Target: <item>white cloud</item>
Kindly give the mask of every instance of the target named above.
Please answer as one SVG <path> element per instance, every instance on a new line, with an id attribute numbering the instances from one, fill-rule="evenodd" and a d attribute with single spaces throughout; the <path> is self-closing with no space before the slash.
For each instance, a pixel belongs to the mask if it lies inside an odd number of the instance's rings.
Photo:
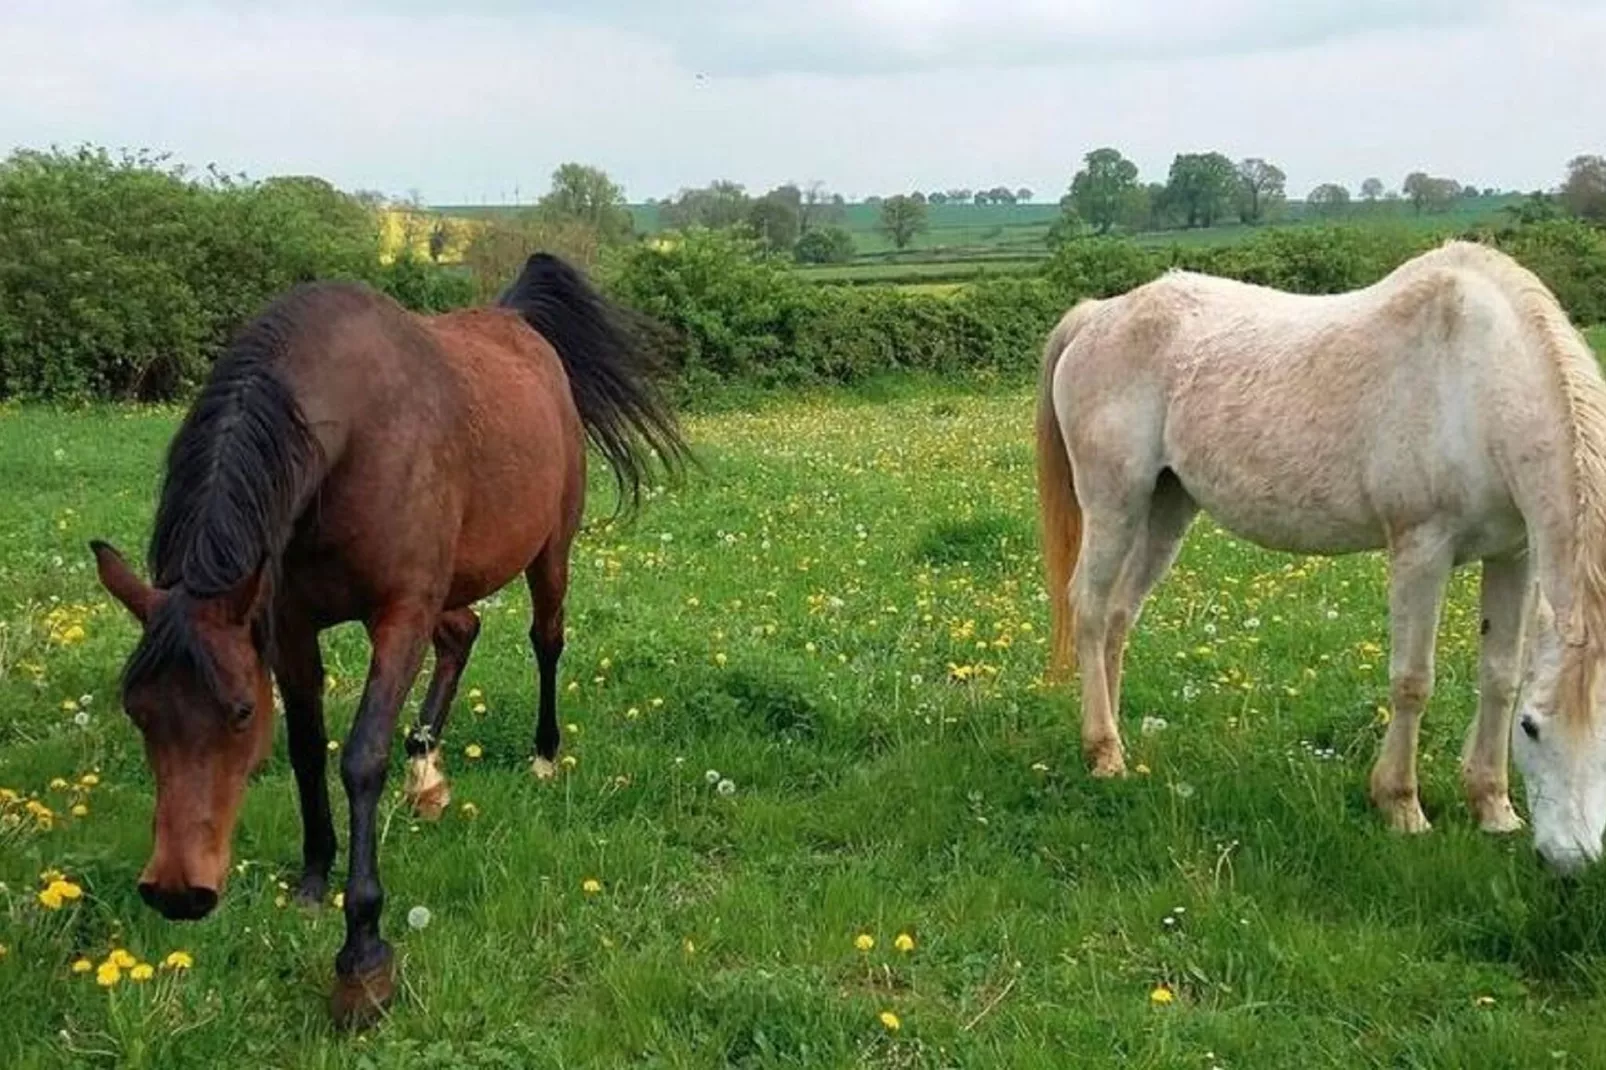
<path id="1" fill-rule="evenodd" d="M 441 15 L 437 5 L 331 0 L 291 5 L 107 1 L 66 6 L 26 0 L 6 14 L 0 38 L 0 148 L 90 142 L 169 149 L 191 163 L 215 162 L 254 173 L 319 173 L 344 186 L 420 191 L 435 202 L 534 196 L 555 164 L 573 158 L 605 166 L 638 198 L 727 176 L 753 187 L 818 177 L 850 193 L 1001 183 L 1058 195 L 1084 152 L 1103 143 L 1124 148 L 1150 178 L 1161 178 L 1173 152 L 1209 149 L 1270 158 L 1287 169 L 1293 193 L 1331 179 L 1354 186 L 1374 172 L 1391 185 L 1417 167 L 1485 185 L 1525 188 L 1554 183 L 1572 153 L 1606 149 L 1606 117 L 1594 106 L 1597 58 L 1606 51 L 1606 5 L 1598 2 L 1318 3 L 996 0 L 819 0 L 812 4 L 725 0 L 678 5 L 566 0 L 529 15 L 524 7 L 478 0 Z"/>

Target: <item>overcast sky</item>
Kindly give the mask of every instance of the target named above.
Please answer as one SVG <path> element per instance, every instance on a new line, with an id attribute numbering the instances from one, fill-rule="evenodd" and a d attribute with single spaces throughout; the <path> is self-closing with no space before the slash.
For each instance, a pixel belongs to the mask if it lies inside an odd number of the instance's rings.
<path id="1" fill-rule="evenodd" d="M 758 191 L 783 181 L 819 179 L 851 196 L 954 186 L 1024 185 L 1055 199 L 1088 149 L 1114 144 L 1158 180 L 1178 150 L 1264 156 L 1285 168 L 1295 197 L 1328 180 L 1354 187 L 1373 173 L 1395 188 L 1410 169 L 1503 188 L 1552 187 L 1573 154 L 1606 151 L 1606 112 L 1599 85 L 1606 54 L 1606 0 L 551 0 L 275 0 L 0 0 L 0 149 L 90 143 L 169 150 L 182 161 L 266 174 L 317 173 L 344 187 L 419 192 L 431 203 L 531 200 L 565 159 L 600 164 L 624 184 L 632 201 L 727 177 Z"/>

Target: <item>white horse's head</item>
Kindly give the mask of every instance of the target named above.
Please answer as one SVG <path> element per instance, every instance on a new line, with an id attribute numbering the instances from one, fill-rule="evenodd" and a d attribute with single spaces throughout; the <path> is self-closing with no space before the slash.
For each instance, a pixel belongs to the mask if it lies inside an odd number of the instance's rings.
<path id="1" fill-rule="evenodd" d="M 1513 756 L 1523 777 L 1538 851 L 1558 871 L 1572 874 L 1600 857 L 1606 824 L 1606 714 L 1593 681 L 1598 674 L 1599 649 L 1569 644 L 1543 595 L 1537 598 L 1529 636 L 1529 654 L 1522 695 L 1513 724 Z"/>

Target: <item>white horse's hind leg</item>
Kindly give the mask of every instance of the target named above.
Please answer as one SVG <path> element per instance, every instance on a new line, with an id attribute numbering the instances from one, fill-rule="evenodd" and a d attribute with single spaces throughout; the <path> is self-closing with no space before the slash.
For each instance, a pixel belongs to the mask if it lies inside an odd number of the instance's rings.
<path id="1" fill-rule="evenodd" d="M 1123 565 L 1113 598 L 1105 649 L 1105 673 L 1109 695 L 1108 703 L 1113 715 L 1119 717 L 1123 659 L 1128 635 L 1137 622 L 1146 598 L 1174 562 L 1188 528 L 1197 512 L 1197 506 L 1173 475 L 1168 473 L 1161 476 L 1150 506 L 1146 531 L 1130 551 Z"/>
<path id="2" fill-rule="evenodd" d="M 1082 692 L 1082 743 L 1084 756 L 1096 778 L 1123 775 L 1125 766 L 1115 708 L 1111 704 L 1111 682 L 1107 674 L 1107 653 L 1111 632 L 1112 596 L 1123 566 L 1146 520 L 1147 499 L 1139 499 L 1140 507 L 1132 512 L 1085 509 L 1084 532 L 1078 563 L 1071 582 L 1075 608 L 1076 652 Z"/>
<path id="3" fill-rule="evenodd" d="M 1371 779 L 1370 796 L 1395 831 L 1425 832 L 1431 828 L 1420 806 L 1417 787 L 1416 762 L 1420 717 L 1434 689 L 1434 644 L 1443 598 L 1453 564 L 1453 554 L 1449 542 L 1436 532 L 1418 531 L 1394 541 L 1391 547 L 1390 580 L 1391 661 L 1390 674 L 1392 716 Z"/>
<path id="4" fill-rule="evenodd" d="M 1462 758 L 1462 776 L 1470 808 L 1484 831 L 1503 834 L 1523 827 L 1509 800 L 1508 775 L 1511 721 L 1522 665 L 1523 628 L 1528 604 L 1534 590 L 1530 558 L 1524 557 L 1484 561 L 1481 583 L 1482 635 L 1478 715 L 1467 735 Z"/>

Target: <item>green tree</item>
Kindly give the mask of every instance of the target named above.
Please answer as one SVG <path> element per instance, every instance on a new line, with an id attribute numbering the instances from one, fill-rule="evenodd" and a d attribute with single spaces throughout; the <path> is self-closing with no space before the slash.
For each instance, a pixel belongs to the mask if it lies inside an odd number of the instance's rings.
<path id="1" fill-rule="evenodd" d="M 599 168 L 572 162 L 560 165 L 553 173 L 551 189 L 537 202 L 537 210 L 548 220 L 580 222 L 591 228 L 603 242 L 622 241 L 633 233 L 633 223 L 626 205 L 623 189 Z"/>
<path id="2" fill-rule="evenodd" d="M 1281 169 L 1260 158 L 1247 158 L 1238 163 L 1239 191 L 1238 205 L 1241 222 L 1257 225 L 1273 214 L 1285 199 L 1286 175 Z"/>
<path id="3" fill-rule="evenodd" d="M 1447 208 L 1460 193 L 1460 185 L 1456 180 L 1435 177 L 1419 171 L 1409 174 L 1400 187 L 1404 195 L 1411 203 L 1416 214 L 1420 214 L 1425 210 L 1431 212 L 1441 211 Z"/>
<path id="4" fill-rule="evenodd" d="M 748 211 L 748 223 L 768 249 L 775 251 L 790 249 L 798 239 L 800 231 L 800 221 L 797 202 L 791 198 L 783 187 L 753 202 Z M 790 192 L 797 192 L 795 187 L 791 187 Z"/>
<path id="5" fill-rule="evenodd" d="M 1188 228 L 1213 226 L 1232 204 L 1238 185 L 1238 170 L 1229 158 L 1218 152 L 1179 154 L 1173 160 L 1166 188 L 1166 200 Z"/>
<path id="6" fill-rule="evenodd" d="M 1330 218 L 1341 214 L 1348 208 L 1350 201 L 1349 191 L 1343 185 L 1332 183 L 1324 183 L 1314 188 L 1307 197 L 1307 205 L 1318 214 Z"/>
<path id="7" fill-rule="evenodd" d="M 1571 214 L 1595 222 L 1606 222 L 1606 159 L 1599 155 L 1580 155 L 1569 161 L 1567 174 L 1559 194 L 1562 203 Z"/>
<path id="8" fill-rule="evenodd" d="M 906 248 L 915 236 L 928 228 L 927 209 L 923 200 L 916 200 L 914 196 L 900 194 L 885 199 L 881 205 L 879 230 L 900 250 Z"/>
<path id="9" fill-rule="evenodd" d="M 1024 187 L 1020 187 L 1015 192 L 1015 199 L 1017 203 L 1030 203 L 1034 192 L 1030 188 Z"/>
<path id="10" fill-rule="evenodd" d="M 1380 178 L 1369 177 L 1361 183 L 1360 190 L 1362 199 L 1369 204 L 1375 203 L 1384 194 L 1384 185 Z"/>
<path id="11" fill-rule="evenodd" d="M 703 188 L 683 189 L 672 199 L 660 205 L 660 219 L 665 226 L 681 229 L 697 226 L 713 230 L 730 228 L 746 220 L 751 202 L 742 185 L 728 180 L 718 180 Z"/>
<path id="12" fill-rule="evenodd" d="M 1084 156 L 1084 167 L 1073 176 L 1069 195 L 1077 215 L 1103 235 L 1121 218 L 1124 209 L 1138 185 L 1138 168 L 1114 148 L 1105 147 L 1093 150 Z"/>

